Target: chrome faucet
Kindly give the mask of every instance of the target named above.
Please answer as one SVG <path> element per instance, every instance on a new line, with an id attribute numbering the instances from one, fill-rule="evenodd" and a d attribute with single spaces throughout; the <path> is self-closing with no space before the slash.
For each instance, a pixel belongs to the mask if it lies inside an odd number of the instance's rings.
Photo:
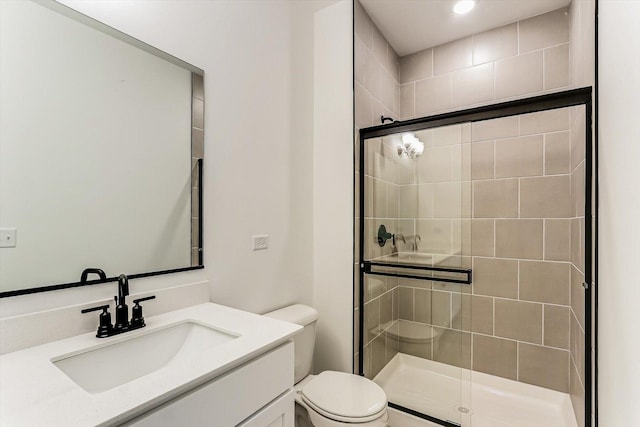
<path id="1" fill-rule="evenodd" d="M 405 245 L 409 243 L 411 244 L 411 250 L 415 252 L 418 251 L 418 244 L 421 240 L 421 236 L 417 234 L 413 235 L 404 236 L 403 234 L 397 234 L 393 235 L 393 247 L 395 248 L 394 253 L 397 252 L 396 241 L 402 241 Z"/>
<path id="2" fill-rule="evenodd" d="M 404 235 L 397 233 L 399 234 L 394 234 L 392 237 L 392 248 L 391 246 L 392 251 L 391 254 L 395 256 L 398 252 L 397 243 L 397 241 L 401 241 L 405 244 L 406 244 L 406 240 L 404 236 Z"/>
<path id="3" fill-rule="evenodd" d="M 411 243 L 412 250 L 413 252 L 417 252 L 419 248 L 418 249 L 418 244 L 421 240 L 421 236 L 417 234 L 414 235 L 406 236 L 406 240 L 410 241 Z"/>
<path id="4" fill-rule="evenodd" d="M 406 244 L 406 240 L 404 235 L 400 234 L 396 234 L 394 235 L 393 236 L 393 243 L 394 247 L 396 245 L 396 241 L 399 240 Z"/>

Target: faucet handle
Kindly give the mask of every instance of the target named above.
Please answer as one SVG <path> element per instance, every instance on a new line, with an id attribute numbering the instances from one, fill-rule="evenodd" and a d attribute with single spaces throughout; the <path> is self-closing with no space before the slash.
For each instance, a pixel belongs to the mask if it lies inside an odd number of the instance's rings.
<path id="1" fill-rule="evenodd" d="M 81 313 L 85 314 L 86 313 L 101 310 L 103 310 L 99 317 L 99 326 L 97 331 L 96 336 L 100 338 L 110 336 L 112 331 L 113 327 L 111 323 L 111 315 L 108 311 L 110 305 L 101 305 L 103 306 L 98 306 L 81 310 Z"/>
<path id="2" fill-rule="evenodd" d="M 157 297 L 154 295 L 150 296 L 132 300 L 134 301 L 132 302 L 137 305 L 141 302 L 143 302 L 149 300 L 155 299 Z"/>
<path id="3" fill-rule="evenodd" d="M 134 305 L 132 309 L 132 317 L 130 323 L 131 327 L 136 328 L 140 328 L 145 326 L 144 318 L 142 312 L 142 306 L 140 306 L 140 303 L 149 300 L 155 299 L 157 297 L 154 295 L 150 296 L 133 300 Z"/>
<path id="4" fill-rule="evenodd" d="M 81 313 L 85 314 L 86 313 L 101 310 L 105 310 L 102 312 L 106 312 L 109 308 L 109 306 L 108 304 L 106 305 L 93 307 L 91 308 L 83 309 L 82 308 Z"/>

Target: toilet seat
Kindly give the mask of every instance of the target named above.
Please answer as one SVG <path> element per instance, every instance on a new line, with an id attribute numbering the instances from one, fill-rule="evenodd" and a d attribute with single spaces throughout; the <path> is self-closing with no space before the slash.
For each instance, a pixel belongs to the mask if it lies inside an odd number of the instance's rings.
<path id="1" fill-rule="evenodd" d="M 376 420 L 386 413 L 387 402 L 386 395 L 380 386 L 365 378 L 353 374 L 331 371 L 325 371 L 312 379 L 302 388 L 301 393 L 302 400 L 313 410 L 325 417 L 336 421 L 350 423 L 364 423 Z"/>

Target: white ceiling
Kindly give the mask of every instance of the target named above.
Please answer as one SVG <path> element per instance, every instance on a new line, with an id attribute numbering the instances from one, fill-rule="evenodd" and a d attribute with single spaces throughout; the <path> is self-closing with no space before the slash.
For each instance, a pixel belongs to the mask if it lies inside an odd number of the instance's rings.
<path id="1" fill-rule="evenodd" d="M 371 18 L 400 57 L 428 48 L 547 12 L 567 6 L 571 0 L 477 0 L 475 8 L 466 15 L 457 15 L 451 10 L 456 0 L 359 0 Z"/>

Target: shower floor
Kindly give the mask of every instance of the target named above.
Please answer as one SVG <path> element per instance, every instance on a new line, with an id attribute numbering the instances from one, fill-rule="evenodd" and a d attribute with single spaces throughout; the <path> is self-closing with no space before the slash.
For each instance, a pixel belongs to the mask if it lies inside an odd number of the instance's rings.
<path id="1" fill-rule="evenodd" d="M 398 353 L 373 380 L 386 391 L 388 401 L 443 420 L 448 420 L 466 427 L 577 427 L 569 395 L 567 394 L 490 375 L 459 368 L 409 355 Z M 458 409 L 469 410 L 466 414 Z M 400 424 L 392 427 L 405 427 Z"/>

